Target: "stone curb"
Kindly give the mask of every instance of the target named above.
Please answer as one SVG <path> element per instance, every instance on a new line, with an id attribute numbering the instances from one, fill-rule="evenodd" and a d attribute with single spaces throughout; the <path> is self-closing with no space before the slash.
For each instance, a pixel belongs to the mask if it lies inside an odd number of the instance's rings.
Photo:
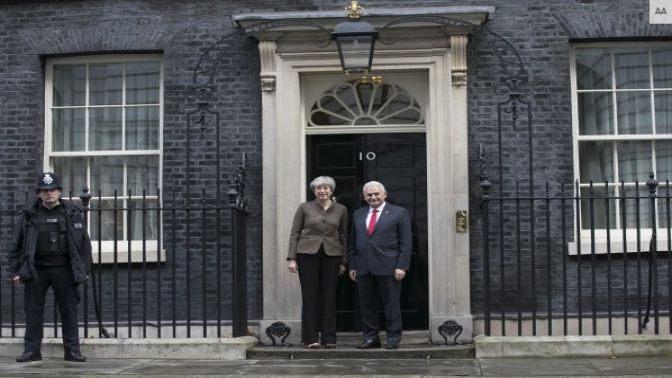
<path id="1" fill-rule="evenodd" d="M 496 358 L 529 357 L 551 358 L 564 357 L 615 357 L 638 356 L 672 356 L 672 335 L 635 335 L 599 336 L 489 336 L 478 335 L 474 340 L 476 358 Z"/>
<path id="2" fill-rule="evenodd" d="M 233 338 L 204 338 L 150 339 L 81 339 L 81 350 L 84 355 L 90 358 L 111 359 L 123 359 L 127 358 L 144 359 L 204 359 L 227 360 L 245 360 L 248 349 L 258 344 L 258 339 L 250 336 Z M 1 338 L 0 343 L 0 356 L 16 356 L 23 351 L 23 338 Z M 42 348 L 42 356 L 48 358 L 62 358 L 63 354 L 62 340 L 58 338 L 44 338 Z"/>

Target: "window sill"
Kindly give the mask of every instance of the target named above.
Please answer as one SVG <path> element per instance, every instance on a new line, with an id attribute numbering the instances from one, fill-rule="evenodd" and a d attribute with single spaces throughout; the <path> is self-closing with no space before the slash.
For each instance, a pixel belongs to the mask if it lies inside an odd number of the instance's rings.
<path id="1" fill-rule="evenodd" d="M 126 241 L 116 243 L 116 253 L 115 250 L 115 243 L 106 241 L 104 242 L 92 241 L 92 254 L 94 264 L 114 264 L 116 255 L 116 264 L 128 264 L 130 255 L 130 262 L 134 264 L 146 262 L 147 263 L 165 262 L 166 254 L 165 250 L 157 248 L 157 241 L 146 241 L 144 247 L 144 254 L 143 251 L 143 246 L 141 241 L 132 241 L 130 247 Z"/>
<path id="2" fill-rule="evenodd" d="M 582 256 L 591 255 L 594 247 L 594 253 L 603 255 L 608 253 L 617 254 L 628 253 L 649 252 L 649 246 L 651 241 L 652 229 L 642 229 L 639 234 L 639 244 L 637 241 L 637 230 L 627 230 L 625 237 L 625 249 L 624 244 L 623 231 L 615 229 L 610 231 L 609 239 L 608 241 L 606 230 L 595 230 L 594 239 L 591 235 L 590 231 L 582 231 L 580 247 Z M 667 251 L 669 247 L 672 250 L 672 246 L 668 246 L 668 229 L 657 229 L 657 251 Z M 579 244 L 576 241 L 568 243 L 568 254 L 574 256 L 579 255 L 578 250 Z"/>

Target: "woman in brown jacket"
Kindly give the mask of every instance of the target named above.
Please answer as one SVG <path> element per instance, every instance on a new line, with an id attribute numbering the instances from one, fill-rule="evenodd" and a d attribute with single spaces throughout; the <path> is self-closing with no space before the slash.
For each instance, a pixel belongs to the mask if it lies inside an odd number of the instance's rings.
<path id="1" fill-rule="evenodd" d="M 347 262 L 347 252 L 348 215 L 346 207 L 331 199 L 335 188 L 335 180 L 327 176 L 319 176 L 309 184 L 317 199 L 302 203 L 298 208 L 293 219 L 287 260 L 289 271 L 293 273 L 298 272 L 301 286 L 302 302 L 302 332 L 301 341 L 308 348 L 336 348 L 336 296 L 338 275 L 345 273 Z"/>

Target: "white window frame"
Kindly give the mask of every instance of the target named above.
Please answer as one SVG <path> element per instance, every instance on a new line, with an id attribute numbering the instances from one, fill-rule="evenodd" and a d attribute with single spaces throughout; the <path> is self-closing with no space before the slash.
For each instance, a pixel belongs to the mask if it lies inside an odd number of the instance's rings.
<path id="1" fill-rule="evenodd" d="M 164 87 L 164 60 L 161 54 L 117 54 L 113 55 L 97 55 L 57 58 L 48 58 L 45 64 L 45 115 L 44 162 L 43 167 L 45 171 L 54 171 L 53 158 L 60 157 L 125 156 L 157 156 L 159 160 L 158 165 L 158 185 L 161 194 L 163 163 Z M 116 151 L 77 151 L 73 152 L 53 151 L 52 147 L 53 99 L 53 66 L 59 64 L 86 64 L 135 62 L 153 60 L 159 62 L 159 121 L 158 150 L 125 150 L 125 135 L 122 130 L 122 150 Z M 117 241 L 106 241 L 92 240 L 93 263 L 111 263 L 115 261 L 114 251 L 117 250 L 116 263 L 128 263 L 129 251 L 132 262 L 139 263 L 143 261 L 143 249 L 146 262 L 156 262 L 165 261 L 165 252 L 159 244 L 159 240 L 163 240 L 162 236 L 157 240 L 146 240 L 143 245 L 143 240 L 132 240 L 130 245 L 123 234 Z M 126 93 L 126 81 L 122 79 L 122 122 L 125 123 Z M 157 198 L 156 193 L 146 193 L 146 200 L 157 200 L 158 206 L 162 208 L 162 198 Z M 87 71 L 87 86 L 86 101 L 83 107 L 88 109 L 93 107 L 89 104 L 89 80 Z M 85 116 L 85 142 L 88 147 L 89 118 Z M 124 193 L 119 193 L 120 208 L 130 198 Z M 127 212 L 123 210 L 123 228 L 126 233 Z M 142 200 L 143 196 L 139 193 L 131 196 L 131 200 Z M 97 215 L 94 208 L 89 215 L 89 227 L 93 217 Z M 163 219 L 160 219 L 158 233 L 162 232 Z M 80 192 L 75 192 L 72 199 L 78 199 Z M 97 199 L 96 193 L 91 193 L 93 201 Z M 123 189 L 128 185 L 124 176 Z M 87 181 L 90 180 L 90 172 L 87 172 Z M 114 199 L 109 196 L 102 199 Z M 64 191 L 64 198 L 68 196 Z M 141 211 L 140 208 L 133 211 Z"/>
<path id="2" fill-rule="evenodd" d="M 574 180 L 579 182 L 580 188 L 587 188 L 590 184 L 580 182 L 579 141 L 626 141 L 638 140 L 643 141 L 672 140 L 672 134 L 659 135 L 655 131 L 655 103 L 653 99 L 653 92 L 660 90 L 672 90 L 672 88 L 622 89 L 615 89 L 615 68 L 612 54 L 611 74 L 612 88 L 603 90 L 579 90 L 577 86 L 576 57 L 577 49 L 584 48 L 593 48 L 618 49 L 622 48 L 649 49 L 649 57 L 653 48 L 664 45 L 669 46 L 671 42 L 652 42 L 648 43 L 636 42 L 608 42 L 603 43 L 575 43 L 570 48 L 570 71 L 571 93 Z M 618 123 L 616 93 L 620 91 L 647 91 L 651 93 L 652 101 L 651 113 L 652 121 L 652 133 L 648 135 L 618 135 Z M 590 92 L 602 91 L 613 95 L 613 112 L 615 135 L 592 135 L 580 136 L 579 131 L 579 105 L 578 94 L 583 91 Z M 594 244 L 595 254 L 618 253 L 624 253 L 623 236 L 623 228 L 616 228 L 614 224 L 607 234 L 607 229 L 580 229 L 580 241 L 581 255 L 590 254 Z M 639 233 L 639 246 L 637 229 L 631 228 L 626 228 L 625 233 L 627 253 L 648 252 L 653 229 L 641 227 Z M 659 228 L 657 230 L 657 250 L 667 250 L 667 228 Z M 569 244 L 568 249 L 569 255 L 578 255 L 579 243 L 576 239 L 576 231 L 574 241 Z M 604 183 L 595 182 L 592 187 L 598 192 L 604 192 Z M 615 207 L 617 224 L 621 223 L 618 202 Z M 579 208 L 574 205 L 574 220 L 581 216 Z M 653 72 L 649 58 L 649 79 L 651 83 Z M 657 172 L 655 156 L 652 160 L 652 171 Z M 640 184 L 640 191 L 647 189 L 645 179 Z M 618 187 L 616 192 L 620 192 L 620 182 L 614 186 L 610 181 L 609 188 Z M 642 201 L 649 201 L 648 196 L 642 196 Z M 618 163 L 614 158 L 614 165 Z M 655 149 L 651 153 L 655 155 Z"/>

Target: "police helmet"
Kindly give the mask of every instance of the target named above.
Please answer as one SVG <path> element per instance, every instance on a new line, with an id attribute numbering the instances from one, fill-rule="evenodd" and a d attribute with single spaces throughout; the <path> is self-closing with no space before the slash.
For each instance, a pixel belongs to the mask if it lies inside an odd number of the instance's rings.
<path id="1" fill-rule="evenodd" d="M 52 172 L 43 172 L 38 178 L 37 182 L 36 191 L 47 189 L 52 189 L 57 188 L 55 189 L 63 190 L 59 178 Z"/>

